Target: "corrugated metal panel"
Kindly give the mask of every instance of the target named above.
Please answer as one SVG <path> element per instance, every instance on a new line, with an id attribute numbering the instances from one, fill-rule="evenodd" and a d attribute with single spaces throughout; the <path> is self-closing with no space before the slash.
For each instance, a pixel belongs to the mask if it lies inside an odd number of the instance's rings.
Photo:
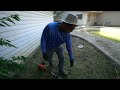
<path id="1" fill-rule="evenodd" d="M 13 14 L 18 14 L 20 16 L 21 20 L 22 21 L 15 21 L 16 24 L 15 25 L 11 23 L 8 23 L 12 26 L 10 27 L 8 26 L 4 27 L 0 27 L 0 36 L 11 41 L 13 45 L 15 45 L 17 48 L 2 46 L 4 47 L 0 46 L 0 58 L 1 56 L 7 59 L 12 59 L 10 58 L 14 56 L 18 56 L 22 55 L 27 56 L 35 50 L 40 44 L 40 40 L 42 32 L 45 26 L 49 23 L 53 21 L 53 12 L 51 11 L 0 11 L 0 17 L 4 17 L 9 16 Z"/>

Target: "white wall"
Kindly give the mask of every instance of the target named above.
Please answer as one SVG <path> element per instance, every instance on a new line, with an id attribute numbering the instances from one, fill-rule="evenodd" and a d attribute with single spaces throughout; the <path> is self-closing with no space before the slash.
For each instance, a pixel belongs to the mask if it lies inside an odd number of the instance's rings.
<path id="1" fill-rule="evenodd" d="M 0 36 L 11 41 L 13 45 L 14 45 L 18 48 L 17 49 L 12 47 L 0 46 L 0 57 L 3 57 L 7 59 L 11 59 L 11 57 L 16 56 L 27 56 L 37 48 L 40 44 L 41 35 L 44 28 L 47 24 L 53 21 L 53 11 L 0 11 L 0 18 L 3 17 L 9 16 L 13 14 L 18 14 L 20 16 L 21 20 L 22 21 L 15 21 L 16 24 L 15 25 L 11 23 L 8 23 L 12 26 L 10 27 L 8 26 L 4 27 L 0 27 Z"/>
<path id="2" fill-rule="evenodd" d="M 88 12 L 83 12 L 83 21 L 82 25 L 85 26 L 87 23 L 87 19 L 88 17 L 87 16 Z"/>
<path id="3" fill-rule="evenodd" d="M 94 25 L 94 23 L 96 20 L 96 13 L 91 13 L 90 17 L 89 26 Z"/>
<path id="4" fill-rule="evenodd" d="M 104 24 L 108 21 L 106 20 L 109 20 L 111 21 L 110 25 L 120 25 L 120 11 L 103 11 L 103 13 L 98 16 L 97 19 L 97 23 L 100 24 Z"/>

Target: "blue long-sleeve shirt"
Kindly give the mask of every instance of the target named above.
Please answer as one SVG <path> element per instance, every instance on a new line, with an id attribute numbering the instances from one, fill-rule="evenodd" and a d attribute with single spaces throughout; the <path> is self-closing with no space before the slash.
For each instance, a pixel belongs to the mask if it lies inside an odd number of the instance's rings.
<path id="1" fill-rule="evenodd" d="M 49 50 L 51 50 L 51 49 L 59 46 L 64 43 L 66 43 L 66 46 L 70 60 L 74 60 L 73 53 L 72 52 L 72 48 L 71 37 L 70 33 L 64 32 L 61 30 L 60 31 L 59 25 L 62 23 L 57 22 L 53 22 L 49 24 L 44 28 L 41 39 L 41 45 L 42 53 L 44 53 Z"/>

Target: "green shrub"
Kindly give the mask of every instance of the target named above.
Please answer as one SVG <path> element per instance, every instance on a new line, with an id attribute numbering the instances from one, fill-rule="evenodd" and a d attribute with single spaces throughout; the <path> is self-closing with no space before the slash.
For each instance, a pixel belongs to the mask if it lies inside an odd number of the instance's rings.
<path id="1" fill-rule="evenodd" d="M 18 60 L 25 61 L 27 60 L 27 58 L 23 56 L 19 56 L 17 57 L 13 56 L 11 60 L 5 59 L 2 57 L 0 57 L 0 78 L 2 79 L 11 78 L 16 72 L 25 68 L 25 65 L 23 64 L 19 64 L 14 61 Z M 0 27 L 11 26 L 7 23 L 5 22 L 8 21 L 14 24 L 16 23 L 13 21 L 13 19 L 19 21 L 20 21 L 19 15 L 18 14 L 14 14 L 16 15 L 12 15 L 7 17 L 0 18 Z M 3 38 L 0 38 L 0 46 L 5 46 L 12 47 L 16 48 L 17 47 L 11 44 L 11 41 L 8 40 Z"/>

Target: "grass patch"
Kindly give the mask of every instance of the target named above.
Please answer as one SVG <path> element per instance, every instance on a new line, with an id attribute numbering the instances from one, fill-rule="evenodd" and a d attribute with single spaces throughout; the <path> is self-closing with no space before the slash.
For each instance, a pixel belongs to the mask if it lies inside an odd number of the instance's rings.
<path id="1" fill-rule="evenodd" d="M 92 45 L 84 40 L 81 39 L 77 37 L 73 36 L 72 35 L 73 51 L 75 59 L 75 65 L 71 68 L 70 66 L 68 54 L 66 50 L 66 48 L 65 44 L 63 44 L 65 60 L 65 69 L 69 74 L 69 76 L 67 77 L 61 77 L 64 79 L 120 79 L 120 67 L 115 63 L 107 57 Z M 54 79 L 54 77 L 50 74 L 43 71 L 38 71 L 37 67 L 39 63 L 43 61 L 42 55 L 40 50 L 38 49 L 34 54 L 29 60 L 26 64 L 27 68 L 26 70 L 18 72 L 14 77 L 13 79 Z M 58 58 L 56 54 L 54 53 L 53 57 L 53 61 L 54 67 L 52 71 L 55 73 L 59 72 L 58 71 Z M 81 48 L 78 48 L 79 45 L 83 45 L 85 47 Z M 48 64 L 46 61 L 46 66 L 48 66 Z"/>
<path id="2" fill-rule="evenodd" d="M 71 69 L 71 72 L 73 72 L 69 78 L 85 79 L 106 79 L 115 78 L 119 78 L 120 73 L 120 71 L 118 75 L 115 70 L 117 67 L 117 71 L 119 71 L 120 67 L 116 65 L 108 58 L 102 53 L 100 52 L 89 43 L 83 40 L 77 39 L 72 39 L 74 40 L 73 43 L 73 49 L 76 59 L 76 66 Z M 81 44 L 85 47 L 81 49 L 78 49 L 78 45 L 79 45 Z"/>
<path id="3" fill-rule="evenodd" d="M 94 34 L 94 35 L 103 37 L 111 40 L 116 42 L 120 42 L 120 40 L 118 40 L 118 39 L 107 36 L 106 36 L 99 34 L 100 31 L 91 30 L 90 32 L 89 30 L 89 33 Z"/>

